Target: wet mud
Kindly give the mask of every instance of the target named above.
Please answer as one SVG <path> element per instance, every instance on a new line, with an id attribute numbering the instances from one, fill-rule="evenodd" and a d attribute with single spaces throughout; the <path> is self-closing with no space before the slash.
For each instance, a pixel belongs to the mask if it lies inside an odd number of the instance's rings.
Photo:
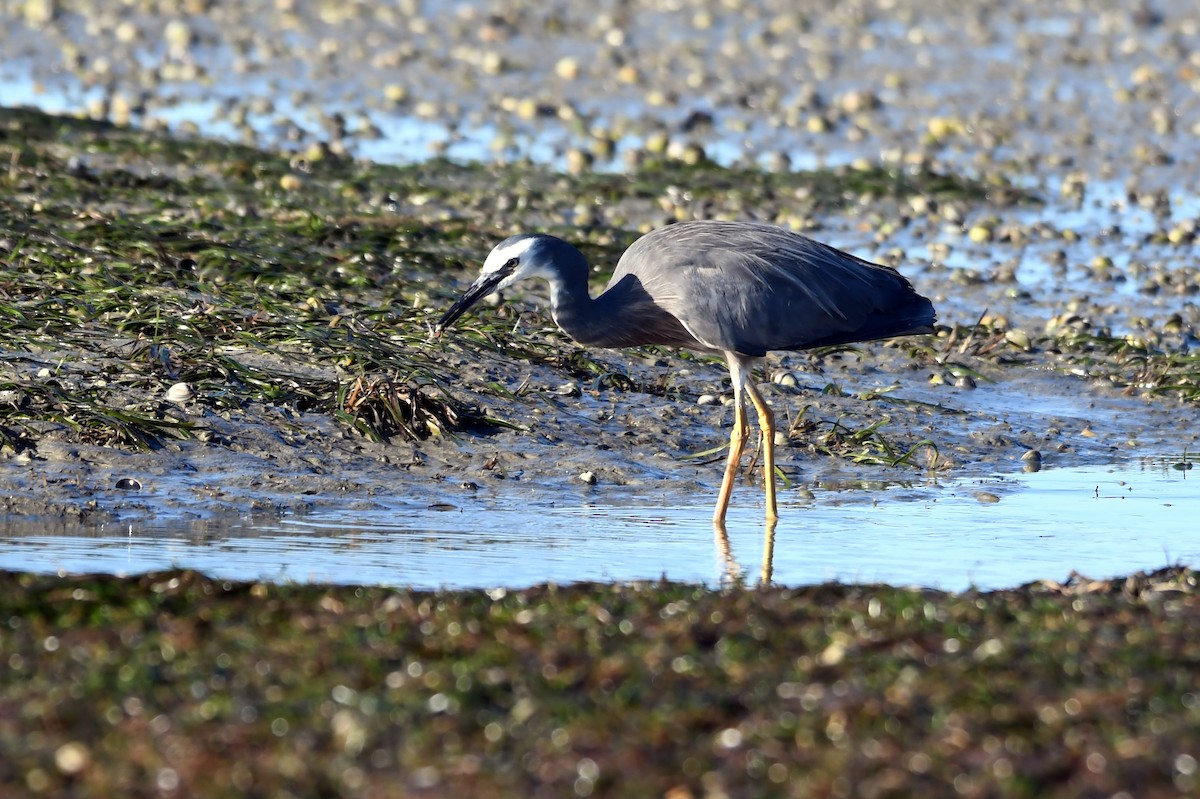
<path id="1" fill-rule="evenodd" d="M 302 215 L 313 163 L 366 152 L 415 161 L 428 152 L 373 150 L 413 119 L 445 129 L 436 151 L 514 161 L 533 156 L 564 172 L 548 188 L 513 173 L 455 172 L 456 191 L 387 190 L 392 176 L 360 161 L 336 212 L 312 206 L 343 229 L 371 216 L 369 236 L 347 240 L 365 254 L 359 284 L 326 286 L 328 310 L 398 309 L 362 324 L 418 336 L 470 278 L 490 245 L 518 229 L 549 229 L 583 242 L 601 274 L 637 232 L 688 217 L 759 218 L 786 224 L 858 255 L 898 266 L 939 309 L 940 334 L 837 351 L 770 356 L 761 379 L 788 435 L 778 458 L 793 492 L 894 480 L 913 482 L 1185 452 L 1197 448 L 1194 344 L 1200 319 L 1194 258 L 1198 63 L 1181 43 L 1195 24 L 1187 3 L 1158 3 L 1153 10 L 1112 3 L 1078 14 L 1037 3 L 985 3 L 963 8 L 914 1 L 804 7 L 764 2 L 717 10 L 690 2 L 588 13 L 567 5 L 524 10 L 502 4 L 390 9 L 354 5 L 332 16 L 284 3 L 270 11 L 223 7 L 179 16 L 165 5 L 29 4 L 0 11 L 12 57 L 0 80 L 29 79 L 91 116 L 186 136 L 199 125 L 282 153 L 288 168 L 259 181 L 255 200 L 211 200 L 207 208 L 243 202 L 242 212 L 292 192 L 280 205 Z M 111 521 L 141 516 L 285 513 L 401 495 L 416 505 L 472 503 L 499 496 L 641 497 L 711 503 L 731 416 L 723 364 L 665 351 L 585 353 L 552 330 L 541 287 L 529 285 L 474 327 L 468 323 L 421 350 L 439 387 L 495 423 L 375 440 L 318 403 L 252 401 L 223 405 L 209 389 L 162 412 L 204 434 L 158 437 L 145 449 L 93 439 L 59 422 L 28 426 L 1 452 L 0 495 L 7 516 Z M 776 173 L 818 165 L 961 176 L 982 189 L 957 195 L 847 187 L 832 202 L 807 189 L 713 179 L 714 162 Z M 22 133 L 10 133 L 4 254 L 16 265 L 45 228 L 46 175 L 22 161 Z M 163 176 L 181 183 L 206 174 L 203 164 L 108 155 L 89 146 L 59 145 L 58 161 L 97 178 Z M 44 381 L 114 354 L 41 344 L 24 350 L 9 343 L 1 368 L 9 381 Z M 308 368 L 332 383 L 355 377 L 299 348 L 274 347 L 265 357 L 290 376 Z M 668 164 L 667 177 L 597 189 L 594 170 L 638 170 Z M 71 203 L 74 214 L 120 217 L 138 201 L 81 196 Z M 418 251 L 398 230 L 463 231 L 463 237 Z M 129 403 L 163 400 L 165 383 L 130 390 Z M 756 475 L 749 475 L 734 503 L 761 502 Z M 186 190 L 166 213 L 189 219 Z M 188 116 L 215 106 L 215 118 Z"/>

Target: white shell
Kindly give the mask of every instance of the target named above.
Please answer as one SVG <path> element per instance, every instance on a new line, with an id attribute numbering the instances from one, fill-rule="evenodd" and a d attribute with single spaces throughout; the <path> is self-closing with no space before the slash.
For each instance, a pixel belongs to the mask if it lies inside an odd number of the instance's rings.
<path id="1" fill-rule="evenodd" d="M 170 401 L 178 403 L 186 402 L 192 399 L 195 395 L 195 393 L 189 384 L 184 382 L 180 382 L 171 386 L 166 393 L 166 398 Z"/>

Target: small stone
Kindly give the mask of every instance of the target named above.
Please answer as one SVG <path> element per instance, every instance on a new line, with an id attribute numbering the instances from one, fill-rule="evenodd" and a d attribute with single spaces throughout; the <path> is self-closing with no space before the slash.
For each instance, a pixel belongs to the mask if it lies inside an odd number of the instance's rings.
<path id="1" fill-rule="evenodd" d="M 136 24 L 131 21 L 123 21 L 117 25 L 113 32 L 117 40 L 124 44 L 129 44 L 137 41 L 142 34 Z"/>
<path id="2" fill-rule="evenodd" d="M 644 145 L 644 149 L 648 152 L 654 155 L 661 155 L 665 154 L 670 143 L 669 139 L 663 132 L 653 132 L 647 136 Z"/>
<path id="3" fill-rule="evenodd" d="M 789 371 L 776 373 L 773 377 L 773 382 L 776 384 L 787 387 L 794 387 L 798 385 L 798 381 L 797 376 L 792 372 Z"/>
<path id="4" fill-rule="evenodd" d="M 703 163 L 708 159 L 705 151 L 702 146 L 696 143 L 688 143 L 683 149 L 680 158 L 685 164 L 694 166 Z"/>
<path id="5" fill-rule="evenodd" d="M 1005 336 L 1006 341 L 1013 346 L 1019 349 L 1027 351 L 1031 348 L 1031 343 L 1028 334 L 1018 329 L 1015 329 L 1006 331 Z"/>
<path id="6" fill-rule="evenodd" d="M 1000 502 L 1000 497 L 995 494 L 988 492 L 979 492 L 974 495 L 977 501 L 984 504 L 992 504 Z"/>
<path id="7" fill-rule="evenodd" d="M 409 98 L 409 93 L 406 86 L 399 84 L 389 84 L 383 88 L 384 97 L 389 103 L 398 104 L 405 102 Z"/>
<path id="8" fill-rule="evenodd" d="M 167 23 L 163 31 L 163 37 L 167 44 L 169 52 L 173 58 L 180 59 L 185 58 L 194 38 L 191 28 L 183 20 L 175 19 Z"/>
<path id="9" fill-rule="evenodd" d="M 579 479 L 587 485 L 596 485 L 598 481 L 597 475 L 591 471 L 584 471 L 579 475 Z"/>
<path id="10" fill-rule="evenodd" d="M 39 28 L 54 20 L 58 15 L 58 4 L 52 0 L 28 0 L 23 5 L 25 21 L 33 28 Z"/>
<path id="11" fill-rule="evenodd" d="M 828 131 L 829 127 L 829 123 L 822 117 L 818 115 L 813 115 L 808 118 L 805 125 L 807 132 L 815 134 L 824 133 Z"/>
<path id="12" fill-rule="evenodd" d="M 969 229 L 968 234 L 969 239 L 975 243 L 983 243 L 990 242 L 993 238 L 993 232 L 992 228 L 984 225 L 974 225 Z"/>
<path id="13" fill-rule="evenodd" d="M 580 386 L 574 382 L 569 382 L 558 387 L 555 391 L 555 393 L 561 396 L 572 397 L 579 397 L 582 393 Z"/>
<path id="14" fill-rule="evenodd" d="M 1020 457 L 1023 462 L 1022 471 L 1028 473 L 1032 473 L 1040 471 L 1042 467 L 1042 456 L 1039 450 L 1028 450 Z"/>
<path id="15" fill-rule="evenodd" d="M 821 653 L 817 658 L 822 665 L 833 666 L 840 664 L 844 659 L 846 654 L 846 646 L 841 640 L 833 640 Z"/>
<path id="16" fill-rule="evenodd" d="M 940 140 L 962 131 L 962 123 L 957 119 L 945 117 L 933 117 L 928 120 L 927 125 L 927 129 L 930 136 L 935 140 Z"/>
<path id="17" fill-rule="evenodd" d="M 532 120 L 538 115 L 538 106 L 536 101 L 530 98 L 523 98 L 517 102 L 515 109 L 517 115 L 520 119 L 527 120 Z"/>
<path id="18" fill-rule="evenodd" d="M 720 398 L 718 395 L 710 394 L 701 394 L 697 400 L 697 404 L 702 405 L 713 405 L 720 404 Z"/>
<path id="19" fill-rule="evenodd" d="M 590 170 L 594 162 L 594 156 L 589 152 L 575 148 L 570 148 L 566 154 L 567 170 L 568 174 L 575 175 L 580 175 Z"/>
<path id="20" fill-rule="evenodd" d="M 489 51 L 483 55 L 481 66 L 484 73 L 490 75 L 497 75 L 501 74 L 507 70 L 508 66 L 505 60 L 501 54 Z"/>
<path id="21" fill-rule="evenodd" d="M 79 742 L 69 742 L 59 747 L 55 753 L 55 765 L 61 773 L 68 775 L 78 774 L 90 765 L 91 753 L 87 746 Z"/>
<path id="22" fill-rule="evenodd" d="M 572 57 L 568 56 L 560 59 L 555 66 L 555 71 L 558 76 L 565 80 L 574 80 L 580 76 L 580 66 L 578 61 Z"/>

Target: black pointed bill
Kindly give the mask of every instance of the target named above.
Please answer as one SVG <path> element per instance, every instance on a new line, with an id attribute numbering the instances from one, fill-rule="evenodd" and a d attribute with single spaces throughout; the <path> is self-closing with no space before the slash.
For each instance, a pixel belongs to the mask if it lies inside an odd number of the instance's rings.
<path id="1" fill-rule="evenodd" d="M 447 311 L 434 327 L 434 334 L 439 335 L 480 300 L 492 293 L 500 282 L 511 273 L 512 268 L 495 271 L 479 277 L 467 290 Z"/>

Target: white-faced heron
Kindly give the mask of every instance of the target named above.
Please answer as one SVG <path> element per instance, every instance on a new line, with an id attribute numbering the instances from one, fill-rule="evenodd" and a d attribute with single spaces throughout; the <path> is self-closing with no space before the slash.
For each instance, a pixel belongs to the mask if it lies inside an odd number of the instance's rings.
<path id="1" fill-rule="evenodd" d="M 731 373 L 735 413 L 727 463 L 713 519 L 722 525 L 748 433 L 744 394 L 755 406 L 761 427 L 767 519 L 777 519 L 774 477 L 774 416 L 748 375 L 753 361 L 773 350 L 799 350 L 934 331 L 935 308 L 894 269 L 868 262 L 783 228 L 750 222 L 692 221 L 667 226 L 642 236 L 623 254 L 605 291 L 594 299 L 588 295 L 588 264 L 578 249 L 558 238 L 540 233 L 510 236 L 490 252 L 477 279 L 435 325 L 439 334 L 481 299 L 526 277 L 541 276 L 550 284 L 551 314 L 559 327 L 581 345 L 614 348 L 644 345 L 665 345 L 725 356 Z"/>

